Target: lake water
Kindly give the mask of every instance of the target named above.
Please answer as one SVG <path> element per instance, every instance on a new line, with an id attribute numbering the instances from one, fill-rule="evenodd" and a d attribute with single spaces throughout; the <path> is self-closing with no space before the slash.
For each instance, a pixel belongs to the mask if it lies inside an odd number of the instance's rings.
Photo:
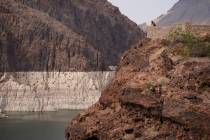
<path id="1" fill-rule="evenodd" d="M 62 111 L 54 112 L 34 113 L 25 113 L 27 112 L 22 113 L 18 112 L 14 112 L 6 113 L 9 117 L 4 119 L 0 119 L 0 140 L 65 140 L 64 134 L 66 125 L 69 124 L 67 123 L 81 111 L 77 110 L 72 110 L 70 111 Z"/>

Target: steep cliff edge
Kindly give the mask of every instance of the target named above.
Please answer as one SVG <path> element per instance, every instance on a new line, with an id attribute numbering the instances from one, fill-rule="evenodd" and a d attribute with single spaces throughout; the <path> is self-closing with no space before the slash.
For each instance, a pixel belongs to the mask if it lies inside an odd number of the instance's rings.
<path id="1" fill-rule="evenodd" d="M 127 140 L 166 140 L 164 139 L 173 140 L 193 140 L 210 139 L 210 109 L 209 111 L 210 105 L 210 59 L 207 57 L 183 57 L 179 55 L 179 49 L 184 47 L 185 45 L 180 42 L 169 45 L 161 40 L 154 40 L 146 39 L 145 41 L 141 42 L 128 51 L 123 55 L 119 64 L 118 70 L 112 82 L 103 92 L 98 103 L 79 115 L 71 122 L 66 130 L 66 139 L 69 140 L 92 139 L 97 140 L 114 140 L 118 139 Z"/>

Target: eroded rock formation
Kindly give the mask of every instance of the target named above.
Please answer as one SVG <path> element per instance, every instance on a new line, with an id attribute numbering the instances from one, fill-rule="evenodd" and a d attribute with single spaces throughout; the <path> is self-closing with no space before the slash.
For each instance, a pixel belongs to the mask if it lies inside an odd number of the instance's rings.
<path id="1" fill-rule="evenodd" d="M 118 70 L 112 82 L 103 92 L 98 103 L 79 115 L 71 122 L 66 130 L 66 136 L 67 140 L 86 140 L 90 139 L 99 140 L 114 140 L 118 139 L 125 140 L 194 140 L 210 139 L 210 95 L 210 58 L 183 58 L 177 54 L 177 49 L 181 44 L 180 43 L 174 44 L 170 47 L 164 47 L 161 40 L 154 40 L 146 39 L 145 41 L 141 42 L 128 51 L 123 55 L 119 64 Z"/>

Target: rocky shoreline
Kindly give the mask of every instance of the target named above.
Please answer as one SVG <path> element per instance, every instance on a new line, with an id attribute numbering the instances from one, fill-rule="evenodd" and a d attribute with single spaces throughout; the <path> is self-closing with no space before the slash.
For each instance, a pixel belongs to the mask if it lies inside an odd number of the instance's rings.
<path id="1" fill-rule="evenodd" d="M 0 110 L 0 119 L 5 118 L 9 117 L 4 114 L 3 113 L 1 109 Z"/>
<path id="2" fill-rule="evenodd" d="M 177 54 L 178 50 L 183 47 L 183 43 L 176 43 L 171 46 L 164 45 L 164 41 L 157 39 L 158 40 L 145 39 L 145 41 L 141 42 L 128 51 L 122 56 L 115 76 L 111 83 L 103 92 L 98 103 L 76 117 L 68 126 L 66 130 L 66 140 L 81 140 L 85 139 L 104 140 L 114 140 L 118 139 L 125 140 L 196 140 L 206 140 L 210 139 L 210 95 L 210 60 L 208 57 L 204 58 L 200 57 L 191 57 L 185 58 Z"/>
<path id="3" fill-rule="evenodd" d="M 8 116 L 2 113 L 0 113 L 0 119 L 7 118 Z"/>

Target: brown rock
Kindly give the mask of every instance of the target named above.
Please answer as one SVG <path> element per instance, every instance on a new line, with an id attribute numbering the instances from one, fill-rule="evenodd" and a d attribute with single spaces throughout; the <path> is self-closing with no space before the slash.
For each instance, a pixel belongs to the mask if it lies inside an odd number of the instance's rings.
<path id="1" fill-rule="evenodd" d="M 204 112 L 201 110 L 205 109 L 202 107 L 205 107 L 205 104 L 200 105 L 201 108 L 198 108 L 195 106 L 182 100 L 174 100 L 168 99 L 170 100 L 166 100 L 163 105 L 163 111 L 162 115 L 163 117 L 171 120 L 182 125 L 186 128 L 190 129 L 194 129 L 197 131 L 201 131 L 201 133 L 203 133 L 210 134 L 210 125 L 209 127 L 210 121 L 210 114 L 209 110 L 206 110 L 206 107 Z M 210 107 L 209 105 L 208 107 Z"/>
<path id="2" fill-rule="evenodd" d="M 93 136 L 96 136 L 103 140 L 111 139 L 154 140 L 206 140 L 210 139 L 210 94 L 209 79 L 210 73 L 209 69 L 210 67 L 209 58 L 193 58 L 183 59 L 177 56 L 170 49 L 172 48 L 162 48 L 160 40 L 146 40 L 137 45 L 124 54 L 119 65 L 117 73 L 114 78 L 112 84 L 107 87 L 102 94 L 99 104 L 102 106 L 106 113 L 97 117 L 102 111 L 94 107 L 95 112 L 89 116 L 91 118 L 101 122 Z M 87 126 L 91 124 L 92 122 L 85 121 L 81 123 L 84 129 L 88 130 Z M 68 127 L 74 127 L 74 125 L 80 124 L 80 121 L 75 124 L 71 123 Z M 136 58 L 142 58 L 141 60 L 135 59 Z M 107 137 L 101 137 L 105 135 Z"/>
<path id="3" fill-rule="evenodd" d="M 148 111 L 154 115 L 160 115 L 161 111 L 162 104 L 161 103 L 159 99 L 155 98 L 155 96 L 149 95 L 145 95 L 141 94 L 141 92 L 137 89 L 125 89 L 123 93 L 121 97 L 120 96 L 120 101 L 123 105 L 128 106 L 130 105 L 135 108 L 135 107 L 139 108 L 138 107 L 143 109 L 144 110 Z"/>

